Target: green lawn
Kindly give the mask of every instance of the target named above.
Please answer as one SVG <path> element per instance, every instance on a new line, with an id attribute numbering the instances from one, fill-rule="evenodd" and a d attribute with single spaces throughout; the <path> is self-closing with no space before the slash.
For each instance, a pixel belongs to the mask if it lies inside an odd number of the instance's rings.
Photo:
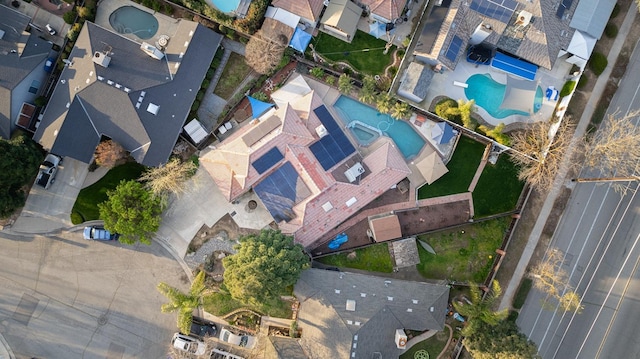
<path id="1" fill-rule="evenodd" d="M 96 220 L 99 219 L 99 213 L 97 205 L 103 202 L 107 199 L 107 191 L 115 189 L 121 180 L 128 180 L 137 179 L 144 172 L 145 167 L 135 162 L 129 162 L 111 169 L 102 179 L 90 186 L 80 191 L 72 210 L 72 214 L 76 213 L 82 216 L 82 221 Z"/>
<path id="2" fill-rule="evenodd" d="M 387 243 L 380 243 L 364 248 L 356 250 L 356 256 L 353 260 L 347 257 L 348 253 L 342 253 L 319 258 L 316 260 L 325 264 L 338 267 L 344 267 L 365 270 L 375 272 L 391 273 L 393 269 L 393 264 L 389 252 Z"/>
<path id="3" fill-rule="evenodd" d="M 404 353 L 398 358 L 403 359 L 414 359 L 414 355 L 417 351 L 422 350 L 427 350 L 430 359 L 436 359 L 440 353 L 444 350 L 445 346 L 447 343 L 450 334 L 450 330 L 447 326 L 442 331 L 437 333 L 431 337 L 420 342 L 416 344 Z"/>
<path id="4" fill-rule="evenodd" d="M 467 192 L 470 184 L 477 169 L 483 154 L 485 146 L 475 140 L 462 136 L 458 143 L 452 158 L 447 165 L 449 172 L 432 184 L 423 186 L 419 188 L 419 199 L 431 198 L 436 197 Z"/>
<path id="5" fill-rule="evenodd" d="M 384 70 L 391 62 L 393 50 L 395 52 L 395 45 L 390 49 L 387 54 L 383 54 L 386 42 L 376 38 L 362 31 L 358 30 L 355 35 L 353 40 L 350 44 L 325 33 L 320 33 L 313 42 L 316 52 L 333 61 L 345 61 L 352 65 L 357 71 L 367 74 L 376 75 L 383 74 Z"/>
<path id="6" fill-rule="evenodd" d="M 250 66 L 248 66 L 242 56 L 234 52 L 232 52 L 218 83 L 215 88 L 214 93 L 224 99 L 230 99 L 234 92 L 246 77 L 252 70 Z"/>
<path id="7" fill-rule="evenodd" d="M 419 236 L 419 238 L 431 246 L 435 250 L 436 255 L 431 254 L 418 245 L 421 263 L 416 266 L 418 270 L 425 278 L 436 279 L 446 279 L 465 282 L 483 282 L 489 272 L 495 256 L 495 250 L 499 248 L 502 242 L 504 234 L 509 224 L 510 218 L 504 217 L 498 219 L 475 223 L 453 230 L 444 231 L 430 235 Z"/>
<path id="8" fill-rule="evenodd" d="M 502 154 L 495 165 L 487 163 L 481 176 L 472 194 L 474 205 L 475 217 L 479 218 L 495 214 L 507 212 L 513 210 L 522 191 L 524 183 L 518 180 L 518 169 L 510 159 L 510 155 Z"/>
<path id="9" fill-rule="evenodd" d="M 245 307 L 253 310 L 261 314 L 279 318 L 291 318 L 292 316 L 291 302 L 284 301 L 279 299 L 263 303 L 258 306 L 247 305 L 234 299 L 229 295 L 217 292 L 208 295 L 203 298 L 203 306 L 205 311 L 217 316 L 223 316 L 231 312 L 236 309 Z"/>

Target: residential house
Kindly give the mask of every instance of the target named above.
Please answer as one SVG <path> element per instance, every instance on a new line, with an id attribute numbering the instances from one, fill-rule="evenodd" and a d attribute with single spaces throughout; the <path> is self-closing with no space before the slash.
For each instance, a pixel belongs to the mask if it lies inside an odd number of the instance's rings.
<path id="1" fill-rule="evenodd" d="M 19 120 L 21 127 L 30 129 L 35 122 L 32 117 L 35 113 L 35 106 L 32 105 L 37 96 L 41 94 L 46 84 L 47 74 L 44 68 L 45 62 L 49 56 L 55 57 L 51 43 L 37 36 L 26 31 L 31 20 L 29 17 L 4 5 L 0 5 L 0 58 L 0 138 L 9 139 Z"/>
<path id="2" fill-rule="evenodd" d="M 370 19 L 382 23 L 395 23 L 403 14 L 405 7 L 407 4 L 408 0 L 357 0 L 357 3 L 363 7 L 369 14 Z"/>
<path id="3" fill-rule="evenodd" d="M 350 0 L 331 0 L 325 11 L 321 21 L 320 31 L 321 30 L 344 41 L 351 43 L 356 32 L 358 23 L 362 13 L 362 8 L 354 3 Z"/>
<path id="4" fill-rule="evenodd" d="M 94 150 L 103 137 L 108 137 L 120 144 L 140 163 L 147 166 L 157 166 L 166 162 L 170 155 L 189 113 L 198 91 L 221 40 L 221 36 L 195 22 L 179 20 L 174 34 L 165 34 L 166 46 L 139 43 L 93 23 L 86 22 L 68 59 L 71 63 L 62 72 L 34 138 L 45 148 L 56 154 L 73 158 L 85 163 L 92 162 Z"/>
<path id="5" fill-rule="evenodd" d="M 311 28 L 315 28 L 320 18 L 321 13 L 324 7 L 324 0 L 272 0 L 271 6 L 285 10 L 300 17 L 300 22 Z"/>
<path id="6" fill-rule="evenodd" d="M 299 343 L 308 358 L 364 359 L 377 358 L 398 358 L 404 351 L 407 338 L 405 330 L 425 331 L 443 329 L 448 305 L 449 288 L 445 285 L 408 281 L 347 272 L 338 272 L 319 269 L 309 269 L 304 271 L 294 288 L 294 294 L 300 302 L 298 314 L 298 327 L 303 331 Z"/>
<path id="7" fill-rule="evenodd" d="M 250 190 L 254 191 L 271 214 L 282 232 L 293 235 L 296 241 L 307 247 L 312 246 L 328 232 L 410 174 L 409 169 L 402 155 L 389 138 L 382 138 L 370 147 L 370 153 L 363 158 L 343 131 L 343 127 L 301 75 L 297 76 L 271 95 L 277 106 L 233 133 L 214 149 L 201 156 L 201 164 L 210 174 L 228 201 L 233 201 Z"/>
<path id="8" fill-rule="evenodd" d="M 584 67 L 592 51 L 596 41 L 601 37 L 611 12 L 615 4 L 615 0 L 542 0 L 538 1 L 518 0 L 507 0 L 497 2 L 493 0 L 440 0 L 433 8 L 424 24 L 419 37 L 415 40 L 416 44 L 414 54 L 419 61 L 438 67 L 454 69 L 458 62 L 466 58 L 467 47 L 482 44 L 490 46 L 518 61 L 524 61 L 546 69 L 552 69 L 555 63 L 559 59 Z"/>

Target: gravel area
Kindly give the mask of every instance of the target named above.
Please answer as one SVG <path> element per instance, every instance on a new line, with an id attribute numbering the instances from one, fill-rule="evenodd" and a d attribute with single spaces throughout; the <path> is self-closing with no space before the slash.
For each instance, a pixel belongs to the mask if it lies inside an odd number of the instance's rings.
<path id="1" fill-rule="evenodd" d="M 195 252 L 186 254 L 184 259 L 191 270 L 194 270 L 201 265 L 205 263 L 211 254 L 215 251 L 223 251 L 234 255 L 237 251 L 232 248 L 239 243 L 235 240 L 230 240 L 227 231 L 220 231 L 212 236 Z"/>

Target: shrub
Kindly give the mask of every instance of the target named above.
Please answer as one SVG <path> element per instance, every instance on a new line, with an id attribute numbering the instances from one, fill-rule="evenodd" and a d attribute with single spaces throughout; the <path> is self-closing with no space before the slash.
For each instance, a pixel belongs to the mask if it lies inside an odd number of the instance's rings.
<path id="1" fill-rule="evenodd" d="M 200 101 L 202 100 L 204 96 L 204 92 L 200 91 L 199 91 L 196 96 L 196 100 Z"/>
<path id="2" fill-rule="evenodd" d="M 215 74 L 215 69 L 212 68 L 208 70 L 206 74 L 206 78 L 207 80 L 211 80 Z"/>
<path id="3" fill-rule="evenodd" d="M 195 100 L 192 105 L 191 108 L 192 111 L 196 111 L 199 107 L 200 105 L 200 101 L 196 100 Z"/>
<path id="4" fill-rule="evenodd" d="M 584 75 L 582 75 L 579 80 L 577 84 L 577 88 L 580 89 L 584 88 L 588 82 L 588 77 Z"/>
<path id="5" fill-rule="evenodd" d="M 201 87 L 206 89 L 207 88 L 209 87 L 210 83 L 210 81 L 206 79 L 204 80 L 203 81 L 201 85 Z"/>
<path id="6" fill-rule="evenodd" d="M 34 102 L 37 107 L 42 107 L 46 105 L 47 101 L 47 100 L 44 96 L 40 96 L 36 98 Z"/>
<path id="7" fill-rule="evenodd" d="M 513 308 L 517 309 L 521 309 L 525 302 L 527 296 L 532 286 L 532 280 L 529 278 L 524 278 L 521 283 L 516 294 L 512 304 Z"/>
<path id="8" fill-rule="evenodd" d="M 73 10 L 66 12 L 63 16 L 63 20 L 68 24 L 73 24 L 77 15 L 77 13 L 75 9 L 71 9 Z"/>
<path id="9" fill-rule="evenodd" d="M 261 101 L 265 102 L 269 100 L 269 96 L 263 92 L 261 91 L 259 91 L 252 94 L 252 97 L 260 101 Z"/>
<path id="10" fill-rule="evenodd" d="M 70 216 L 71 223 L 75 225 L 80 224 L 84 222 L 84 219 L 82 215 L 76 211 L 73 211 Z"/>
<path id="11" fill-rule="evenodd" d="M 564 97 L 572 93 L 575 88 L 576 84 L 576 82 L 574 81 L 567 81 L 563 86 L 562 90 L 560 92 L 560 97 Z"/>
<path id="12" fill-rule="evenodd" d="M 619 4 L 616 3 L 613 9 L 611 14 L 610 19 L 615 19 L 613 18 L 617 17 L 620 12 L 620 8 Z"/>
<path id="13" fill-rule="evenodd" d="M 335 83 L 336 78 L 332 75 L 327 75 L 324 80 L 328 85 L 333 86 Z"/>
<path id="14" fill-rule="evenodd" d="M 315 67 L 310 70 L 310 74 L 316 78 L 320 79 L 321 78 L 322 78 L 324 74 L 324 70 L 322 68 L 318 67 Z"/>
<path id="15" fill-rule="evenodd" d="M 394 66 L 393 66 L 389 68 L 389 71 L 391 76 L 395 76 L 397 74 L 398 68 Z"/>
<path id="16" fill-rule="evenodd" d="M 589 64 L 590 69 L 597 75 L 600 75 L 604 71 L 608 64 L 608 61 L 605 55 L 599 52 L 594 52 L 591 57 Z"/>
<path id="17" fill-rule="evenodd" d="M 439 116 L 443 118 L 447 118 L 447 113 L 450 108 L 456 108 L 458 107 L 458 103 L 454 100 L 450 98 L 448 98 L 441 101 L 436 105 L 435 109 L 435 113 Z"/>
<path id="18" fill-rule="evenodd" d="M 615 24 L 611 23 L 608 23 L 605 28 L 604 30 L 604 34 L 609 38 L 614 38 L 617 36 L 618 32 L 618 28 Z"/>

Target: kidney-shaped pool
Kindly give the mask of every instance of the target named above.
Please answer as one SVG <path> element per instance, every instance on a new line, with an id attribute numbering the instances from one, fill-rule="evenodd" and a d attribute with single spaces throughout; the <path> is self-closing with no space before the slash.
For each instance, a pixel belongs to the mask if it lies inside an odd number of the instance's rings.
<path id="1" fill-rule="evenodd" d="M 132 6 L 124 6 L 115 10 L 109 17 L 109 22 L 114 30 L 121 34 L 133 34 L 141 39 L 148 39 L 154 36 L 158 30 L 158 21 L 154 15 Z"/>

